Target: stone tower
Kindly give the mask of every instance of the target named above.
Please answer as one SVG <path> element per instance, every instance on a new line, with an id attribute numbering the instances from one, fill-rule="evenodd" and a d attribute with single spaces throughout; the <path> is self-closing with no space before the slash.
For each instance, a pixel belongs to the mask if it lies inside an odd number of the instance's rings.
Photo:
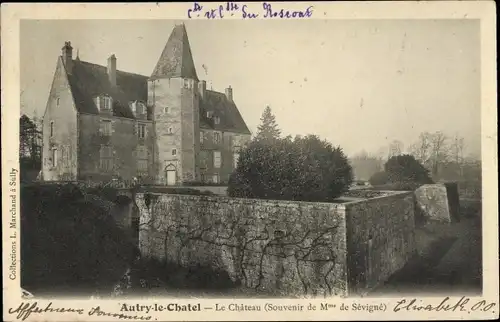
<path id="1" fill-rule="evenodd" d="M 197 157 L 199 149 L 199 112 L 198 79 L 189 43 L 185 26 L 181 24 L 175 26 L 148 81 L 148 104 L 152 110 L 156 143 L 154 149 L 154 162 L 156 170 L 156 182 L 159 184 L 176 185 L 191 181 L 199 181 L 197 170 Z"/>

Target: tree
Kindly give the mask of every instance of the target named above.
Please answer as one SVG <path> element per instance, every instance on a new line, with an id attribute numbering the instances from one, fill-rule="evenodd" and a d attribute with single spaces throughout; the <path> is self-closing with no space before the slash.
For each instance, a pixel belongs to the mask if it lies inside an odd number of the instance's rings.
<path id="1" fill-rule="evenodd" d="M 37 127 L 37 123 L 32 120 L 27 116 L 23 114 L 20 119 L 19 148 L 19 161 L 20 159 L 21 180 L 26 180 L 30 181 L 35 179 L 41 168 L 41 157 L 42 137 L 41 132 Z"/>
<path id="2" fill-rule="evenodd" d="M 42 142 L 41 131 L 37 127 L 36 123 L 27 116 L 23 114 L 20 119 L 20 136 L 19 140 L 20 148 L 19 152 L 20 154 L 20 159 L 22 162 L 29 163 L 33 167 L 40 167 L 41 159 L 41 140 Z"/>
<path id="3" fill-rule="evenodd" d="M 456 134 L 455 135 L 451 144 L 450 152 L 451 154 L 452 160 L 455 162 L 459 169 L 459 177 L 463 176 L 464 154 L 465 147 L 464 138 L 459 136 L 460 135 Z"/>
<path id="4" fill-rule="evenodd" d="M 287 200 L 317 201 L 324 202 L 332 201 L 348 189 L 352 182 L 352 169 L 341 148 L 332 146 L 328 141 L 320 140 L 317 136 L 309 135 L 303 138 L 298 136 L 293 140 L 289 137 L 282 139 L 276 139 L 272 145 L 258 139 L 254 140 L 241 152 L 238 166 L 229 179 L 228 194 L 233 197 Z"/>
<path id="5" fill-rule="evenodd" d="M 261 125 L 258 126 L 258 131 L 255 139 L 262 140 L 268 140 L 266 141 L 274 140 L 279 138 L 281 133 L 276 122 L 275 117 L 272 113 L 271 109 L 268 105 L 264 110 L 264 111 L 261 117 Z"/>
<path id="6" fill-rule="evenodd" d="M 448 155 L 448 149 L 446 145 L 448 139 L 446 135 L 439 131 L 434 133 L 431 137 L 431 166 L 432 164 L 431 172 L 433 177 L 437 177 L 439 173 L 439 167 L 441 163 L 447 161 Z"/>
<path id="7" fill-rule="evenodd" d="M 419 136 L 418 141 L 411 145 L 410 148 L 410 154 L 412 155 L 420 162 L 424 165 L 427 165 L 430 159 L 430 152 L 432 136 L 429 132 L 422 132 Z"/>
<path id="8" fill-rule="evenodd" d="M 411 155 L 400 155 L 391 157 L 387 162 L 384 167 L 387 175 L 388 182 L 393 183 L 418 183 L 423 184 L 432 183 L 432 180 L 429 175 L 429 171 Z"/>

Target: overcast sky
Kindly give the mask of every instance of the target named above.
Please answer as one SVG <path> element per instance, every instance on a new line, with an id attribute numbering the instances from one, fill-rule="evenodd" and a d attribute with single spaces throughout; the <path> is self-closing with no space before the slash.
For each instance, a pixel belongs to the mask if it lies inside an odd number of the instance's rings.
<path id="1" fill-rule="evenodd" d="M 364 150 L 374 152 L 394 139 L 402 141 L 407 148 L 422 131 L 443 131 L 451 136 L 458 132 L 465 138 L 469 153 L 480 154 L 480 38 L 478 20 L 445 20 L 329 20 L 187 21 L 186 26 L 199 78 L 207 80 L 207 87 L 222 92 L 230 84 L 233 88 L 234 99 L 251 131 L 255 132 L 262 112 L 266 105 L 270 105 L 284 134 L 316 134 L 343 148 L 349 155 Z M 36 113 L 39 117 L 43 115 L 58 56 L 65 41 L 70 41 L 82 60 L 104 65 L 111 54 L 117 55 L 117 69 L 150 76 L 176 21 L 172 20 L 62 20 L 28 21 L 21 22 L 21 111 L 31 116 Z"/>

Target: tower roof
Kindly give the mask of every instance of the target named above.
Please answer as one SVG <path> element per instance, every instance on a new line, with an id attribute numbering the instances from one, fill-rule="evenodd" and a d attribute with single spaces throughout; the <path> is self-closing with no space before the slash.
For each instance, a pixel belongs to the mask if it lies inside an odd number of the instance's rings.
<path id="1" fill-rule="evenodd" d="M 151 76 L 152 79 L 159 78 L 165 78 L 180 77 L 198 80 L 189 42 L 186 29 L 183 23 L 175 26 L 164 48 Z"/>

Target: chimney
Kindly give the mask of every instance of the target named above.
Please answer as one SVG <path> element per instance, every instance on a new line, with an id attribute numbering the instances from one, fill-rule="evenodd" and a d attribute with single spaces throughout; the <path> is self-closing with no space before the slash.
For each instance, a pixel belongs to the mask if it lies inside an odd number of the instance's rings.
<path id="1" fill-rule="evenodd" d="M 198 84 L 198 88 L 200 96 L 203 98 L 205 97 L 206 89 L 206 82 L 205 80 L 201 80 Z"/>
<path id="2" fill-rule="evenodd" d="M 71 74 L 72 72 L 73 63 L 72 56 L 72 51 L 71 42 L 67 41 L 63 47 L 62 48 L 62 57 L 64 65 L 68 74 Z"/>
<path id="3" fill-rule="evenodd" d="M 107 64 L 107 68 L 108 78 L 112 86 L 116 86 L 116 58 L 114 54 L 108 58 Z"/>
<path id="4" fill-rule="evenodd" d="M 227 98 L 231 101 L 233 101 L 233 91 L 230 85 L 227 89 L 226 87 L 225 93 Z"/>

